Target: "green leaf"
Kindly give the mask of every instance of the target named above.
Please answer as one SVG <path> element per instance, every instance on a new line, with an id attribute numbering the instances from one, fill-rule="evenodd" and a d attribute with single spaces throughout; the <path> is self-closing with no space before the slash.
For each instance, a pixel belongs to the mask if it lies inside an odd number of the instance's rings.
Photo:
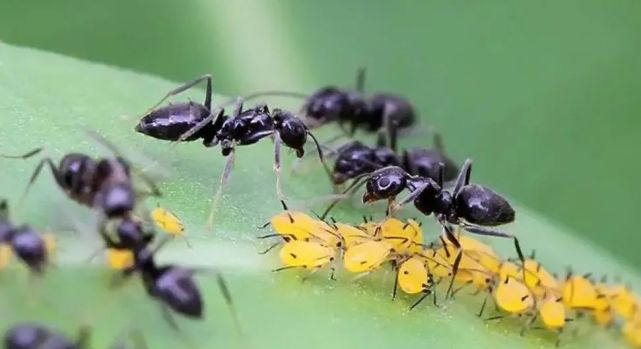
<path id="1" fill-rule="evenodd" d="M 60 238 L 58 263 L 41 279 L 29 278 L 25 270 L 16 266 L 0 273 L 0 329 L 21 320 L 37 320 L 70 333 L 82 325 L 92 325 L 94 347 L 105 347 L 125 331 L 134 328 L 142 330 L 151 348 L 178 348 L 251 347 L 256 348 L 297 347 L 314 348 L 343 347 L 387 348 L 391 347 L 474 348 L 553 347 L 554 335 L 533 331 L 520 338 L 518 321 L 509 319 L 487 324 L 475 316 L 483 297 L 462 296 L 453 301 L 442 301 L 438 309 L 427 303 L 409 313 L 410 297 L 390 300 L 393 274 L 385 271 L 354 282 L 349 274 L 339 273 L 339 282 L 328 281 L 326 273 L 319 273 L 303 284 L 297 272 L 270 273 L 279 264 L 275 253 L 263 257 L 256 253 L 267 245 L 254 238 L 262 233 L 256 228 L 281 209 L 275 195 L 272 166 L 273 149 L 269 141 L 238 149 L 236 165 L 219 210 L 213 235 L 204 229 L 212 192 L 225 161 L 217 148 L 207 149 L 195 142 L 174 147 L 133 132 L 138 116 L 177 84 L 152 77 L 28 49 L 0 44 L 0 101 L 0 153 L 19 154 L 43 144 L 55 161 L 68 151 L 98 154 L 96 146 L 84 135 L 83 129 L 95 129 L 122 148 L 126 155 L 149 167 L 155 158 L 165 177 L 161 184 L 164 195 L 158 202 L 178 214 L 185 222 L 192 248 L 177 240 L 161 252 L 161 259 L 189 265 L 212 266 L 222 269 L 233 295 L 244 336 L 238 336 L 213 279 L 205 274 L 198 277 L 206 303 L 205 321 L 191 321 L 176 316 L 182 331 L 177 334 L 167 325 L 157 304 L 146 297 L 139 282 L 134 279 L 118 290 L 107 287 L 113 275 L 102 266 L 100 258 L 89 265 L 87 258 L 101 245 L 92 226 L 93 212 L 68 201 L 45 171 L 29 195 L 22 210 L 12 213 L 15 222 L 27 222 L 41 230 L 54 230 Z M 577 271 L 620 276 L 638 290 L 641 285 L 640 275 L 600 248 L 590 244 L 524 208 L 517 206 L 517 223 L 508 229 L 520 237 L 525 250 L 536 249 L 539 259 L 552 270 L 562 273 L 569 264 Z M 312 200 L 331 192 L 320 166 L 306 159 L 299 174 L 290 174 L 291 160 L 285 163 L 285 192 L 293 205 L 311 206 Z M 2 195 L 16 203 L 37 161 L 1 160 L 0 185 Z M 616 331 L 598 330 L 586 321 L 578 321 L 579 334 L 566 340 L 566 348 L 601 348 L 625 345 Z M 364 209 L 358 204 L 344 204 L 335 212 L 338 219 L 356 223 L 364 212 L 382 215 L 380 205 Z M 512 255 L 511 241 L 492 241 L 507 256 Z M 436 238 L 438 230 L 431 223 L 426 230 L 427 239 Z M 327 127 L 318 134 L 327 140 L 335 130 Z M 193 91 L 191 98 L 202 100 L 202 91 Z"/>

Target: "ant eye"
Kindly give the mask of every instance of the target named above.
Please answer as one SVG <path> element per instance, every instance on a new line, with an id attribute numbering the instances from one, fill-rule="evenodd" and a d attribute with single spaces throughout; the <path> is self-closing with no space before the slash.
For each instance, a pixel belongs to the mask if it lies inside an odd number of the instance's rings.
<path id="1" fill-rule="evenodd" d="M 379 187 L 382 189 L 386 189 L 390 186 L 391 182 L 389 178 L 385 177 L 382 177 L 378 182 Z"/>

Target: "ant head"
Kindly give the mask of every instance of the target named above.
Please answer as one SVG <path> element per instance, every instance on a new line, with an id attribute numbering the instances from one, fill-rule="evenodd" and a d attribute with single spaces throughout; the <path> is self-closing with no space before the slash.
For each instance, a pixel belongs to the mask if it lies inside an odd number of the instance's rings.
<path id="1" fill-rule="evenodd" d="M 279 134 L 284 144 L 288 147 L 297 150 L 297 157 L 302 157 L 304 153 L 303 147 L 307 140 L 307 136 L 308 130 L 304 123 L 291 112 L 275 109 L 272 114 L 275 124 L 275 129 Z"/>
<path id="2" fill-rule="evenodd" d="M 41 272 L 47 260 L 47 251 L 45 242 L 37 232 L 28 226 L 22 226 L 15 230 L 10 243 L 18 257 L 27 264 L 32 271 Z"/>
<path id="3" fill-rule="evenodd" d="M 309 97 L 304 108 L 305 114 L 310 126 L 317 126 L 328 122 L 337 120 L 344 116 L 349 109 L 350 105 L 350 98 L 346 92 L 334 87 L 327 87 L 317 91 Z"/>
<path id="4" fill-rule="evenodd" d="M 64 156 L 61 160 L 59 167 L 61 177 L 59 184 L 64 187 L 62 189 L 70 190 L 75 187 L 82 186 L 84 181 L 85 174 L 89 171 L 92 171 L 95 166 L 94 160 L 85 154 L 72 153 Z"/>
<path id="5" fill-rule="evenodd" d="M 362 199 L 363 203 L 373 202 L 379 200 L 393 198 L 406 188 L 408 175 L 404 170 L 399 167 L 393 166 L 389 166 L 375 171 L 366 182 L 366 191 L 364 194 Z"/>
<path id="6" fill-rule="evenodd" d="M 341 149 L 336 159 L 332 174 L 334 184 L 341 184 L 348 180 L 369 172 L 375 169 L 369 164 L 373 162 L 371 159 L 372 150 L 368 147 L 357 141 Z"/>

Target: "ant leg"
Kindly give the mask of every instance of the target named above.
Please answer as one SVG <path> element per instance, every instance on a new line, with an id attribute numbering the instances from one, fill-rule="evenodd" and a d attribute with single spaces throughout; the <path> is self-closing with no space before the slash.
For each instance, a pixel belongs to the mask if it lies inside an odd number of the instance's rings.
<path id="1" fill-rule="evenodd" d="M 472 160 L 468 158 L 463 165 L 456 180 L 453 192 L 452 193 L 453 197 L 457 197 L 456 196 L 462 187 L 469 184 L 470 173 L 471 173 Z"/>
<path id="2" fill-rule="evenodd" d="M 335 188 L 334 182 L 333 182 L 332 178 L 332 174 L 324 158 L 323 152 L 319 143 L 315 136 L 308 130 L 307 129 L 307 134 L 311 137 L 317 149 L 319 160 L 321 163 L 331 184 Z"/>
<path id="3" fill-rule="evenodd" d="M 237 97 L 235 101 L 235 107 L 233 112 L 233 116 L 235 117 L 240 115 L 242 113 L 243 109 L 243 103 L 244 99 L 241 97 Z"/>
<path id="4" fill-rule="evenodd" d="M 155 109 L 160 105 L 166 100 L 171 97 L 187 90 L 199 83 L 206 80 L 207 82 L 207 86 L 205 100 L 204 105 L 209 109 L 211 109 L 212 89 L 212 79 L 211 74 L 206 74 L 184 84 L 169 92 L 158 102 L 149 109 L 148 113 Z"/>
<path id="5" fill-rule="evenodd" d="M 519 241 L 517 237 L 513 235 L 488 228 L 470 225 L 468 224 L 463 224 L 462 228 L 471 233 L 480 235 L 500 237 L 506 238 L 510 238 L 514 240 L 515 249 L 517 253 L 519 259 L 524 266 L 525 259 L 521 249 Z"/>
<path id="6" fill-rule="evenodd" d="M 216 275 L 217 283 L 223 297 L 227 306 L 233 321 L 236 329 L 239 334 L 242 334 L 242 330 L 238 318 L 237 312 L 235 308 L 231 294 L 225 280 L 220 272 L 217 272 Z"/>
<path id="7" fill-rule="evenodd" d="M 184 133 L 180 135 L 178 139 L 171 143 L 175 144 L 184 141 L 192 136 L 206 126 L 210 124 L 215 124 L 218 119 L 222 117 L 224 113 L 224 109 L 220 108 L 216 108 L 205 118 L 193 127 Z M 204 145 L 209 146 L 209 143 Z"/>
<path id="8" fill-rule="evenodd" d="M 395 268 L 397 269 L 394 282 L 392 297 L 392 300 L 395 300 L 397 294 L 398 284 L 398 280 L 399 270 L 396 266 Z"/>
<path id="9" fill-rule="evenodd" d="M 0 219 L 2 219 L 7 220 L 9 217 L 9 208 L 6 199 L 0 199 Z"/>
<path id="10" fill-rule="evenodd" d="M 227 158 L 223 172 L 219 181 L 218 187 L 214 195 L 210 211 L 207 222 L 207 225 L 210 231 L 212 230 L 214 218 L 218 203 L 222 195 L 222 191 L 224 187 L 227 183 L 231 172 L 234 166 L 235 150 L 236 149 L 232 148 Z"/>
<path id="11" fill-rule="evenodd" d="M 426 187 L 427 183 L 418 186 L 412 191 L 397 203 L 391 206 L 389 211 L 389 216 L 392 216 L 395 212 L 399 210 L 406 204 L 415 200 L 423 191 Z"/>
<path id="12" fill-rule="evenodd" d="M 289 97 L 302 99 L 306 99 L 309 97 L 307 94 L 295 92 L 287 91 L 278 91 L 272 90 L 274 91 L 265 91 L 257 92 L 242 96 L 243 100 L 250 100 L 262 97 L 268 97 L 272 96 L 279 97 Z M 221 108 L 235 103 L 236 99 L 231 97 L 230 99 L 220 104 Z"/>
<path id="13" fill-rule="evenodd" d="M 124 156 L 118 147 L 114 144 L 106 139 L 96 132 L 91 130 L 85 130 L 85 133 L 93 140 L 102 146 L 106 148 L 127 168 L 131 168 L 135 173 L 149 188 L 149 192 L 144 194 L 152 196 L 157 197 L 161 196 L 160 190 L 152 179 L 144 173 L 144 171 L 140 169 L 135 166 L 130 166 L 128 162 L 124 160 Z"/>
<path id="14" fill-rule="evenodd" d="M 433 139 L 434 147 L 438 152 L 444 154 L 445 152 L 444 146 L 441 134 L 439 132 L 435 131 L 434 130 L 434 135 Z"/>
<path id="15" fill-rule="evenodd" d="M 356 86 L 355 84 L 356 91 L 357 91 L 362 94 L 364 91 L 366 76 L 366 68 L 364 67 L 359 67 L 357 71 L 356 82 Z"/>
<path id="16" fill-rule="evenodd" d="M 371 174 L 368 173 L 357 176 L 351 184 L 344 190 L 342 194 L 351 195 L 363 185 L 366 183 L 366 178 Z M 346 198 L 338 198 L 332 202 L 320 216 L 321 221 L 322 219 L 323 221 L 333 208 L 341 201 Z"/>
<path id="17" fill-rule="evenodd" d="M 39 175 L 44 165 L 48 165 L 53 175 L 56 182 L 61 188 L 65 187 L 63 178 L 61 173 L 51 159 L 47 157 L 47 158 L 42 159 L 36 167 L 30 178 L 28 183 L 23 193 L 20 198 L 18 203 L 18 207 L 21 207 L 30 189 Z"/>
<path id="18" fill-rule="evenodd" d="M 277 195 L 279 200 L 284 201 L 285 197 L 282 191 L 281 184 L 281 154 L 282 142 L 279 131 L 275 131 L 274 134 L 274 168 L 273 166 L 276 176 L 276 189 Z"/>
<path id="19" fill-rule="evenodd" d="M 18 155 L 8 155 L 0 154 L 0 158 L 1 157 L 9 159 L 20 159 L 24 160 L 36 155 L 40 153 L 44 148 L 40 147 L 38 147 L 24 154 Z"/>
<path id="20" fill-rule="evenodd" d="M 477 315 L 478 317 L 482 317 L 483 313 L 487 303 L 489 293 L 490 292 L 486 293 L 480 310 L 478 314 Z"/>

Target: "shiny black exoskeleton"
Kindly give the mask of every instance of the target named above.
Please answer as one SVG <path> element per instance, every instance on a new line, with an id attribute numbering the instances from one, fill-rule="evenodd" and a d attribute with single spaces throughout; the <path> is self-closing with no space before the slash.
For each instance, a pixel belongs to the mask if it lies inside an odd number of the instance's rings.
<path id="1" fill-rule="evenodd" d="M 56 182 L 68 197 L 82 205 L 99 210 L 107 218 L 123 217 L 134 209 L 137 195 L 131 177 L 129 164 L 122 157 L 115 157 L 95 159 L 84 154 L 71 153 L 65 155 L 57 165 L 48 157 L 42 159 L 36 167 L 25 190 L 25 195 L 37 178 L 45 164 L 49 167 Z M 25 159 L 33 156 L 41 152 L 43 148 L 38 148 L 26 154 L 18 156 L 9 156 L 3 155 L 4 157 Z M 150 187 L 150 195 L 160 195 L 159 191 L 149 179 L 142 177 Z"/>
<path id="2" fill-rule="evenodd" d="M 358 141 L 354 141 L 338 149 L 335 164 L 332 173 L 332 179 L 335 184 L 342 184 L 348 180 L 356 178 L 364 174 L 370 173 L 380 168 L 388 166 L 401 166 L 401 162 L 397 155 L 389 148 L 385 147 L 370 147 Z"/>
<path id="3" fill-rule="evenodd" d="M 469 183 L 472 162 L 468 159 L 462 167 L 452 191 L 443 189 L 443 179 L 444 166 L 440 167 L 438 180 L 411 175 L 399 167 L 387 167 L 376 171 L 366 180 L 366 191 L 363 196 L 363 202 L 370 202 L 386 199 L 391 202 L 405 189 L 410 190 L 410 194 L 394 206 L 389 207 L 390 214 L 405 204 L 413 201 L 415 207 L 425 215 L 434 215 L 438 221 L 443 227 L 449 239 L 458 246 L 450 225 L 459 226 L 469 232 L 477 234 L 513 238 L 519 259 L 524 260 L 517 238 L 512 235 L 489 228 L 513 222 L 515 218 L 515 212 L 507 200 L 489 188 L 479 185 Z"/>
<path id="4" fill-rule="evenodd" d="M 443 181 L 447 183 L 454 180 L 458 173 L 458 168 L 454 161 L 447 157 L 439 134 L 435 134 L 435 148 L 416 147 L 404 150 L 402 156 L 397 155 L 396 144 L 397 129 L 393 124 L 389 136 L 389 141 L 382 133 L 376 147 L 369 147 L 357 141 L 349 143 L 336 151 L 337 157 L 332 174 L 333 184 L 341 184 L 346 181 L 388 166 L 396 166 L 401 167 L 411 175 L 429 178 L 437 180 L 440 175 L 440 167 L 444 165 L 443 176 Z"/>
<path id="5" fill-rule="evenodd" d="M 115 228 L 116 236 L 117 239 L 112 238 L 107 231 L 106 226 L 101 226 L 100 233 L 106 248 L 121 249 L 125 249 L 130 250 L 135 253 L 148 247 L 153 240 L 155 236 L 153 232 L 146 229 L 144 225 L 131 216 L 127 216 L 119 220 Z"/>
<path id="6" fill-rule="evenodd" d="M 24 323 L 12 327 L 5 333 L 4 340 L 4 349 L 80 349 L 87 348 L 88 336 L 82 332 L 76 340 L 69 339 L 63 334 L 38 324 Z"/>
<path id="7" fill-rule="evenodd" d="M 5 200 L 0 200 L 0 242 L 9 246 L 12 250 L 25 264 L 33 273 L 42 273 L 47 265 L 48 259 L 48 253 L 45 241 L 41 235 L 30 227 L 25 225 L 15 227 L 9 219 L 8 205 Z"/>
<path id="8" fill-rule="evenodd" d="M 302 157 L 304 153 L 304 146 L 310 136 L 316 146 L 320 160 L 329 177 L 330 173 L 325 163 L 319 143 L 303 122 L 292 113 L 278 109 L 270 111 L 265 103 L 243 111 L 242 99 L 237 100 L 235 111 L 230 115 L 226 115 L 224 109 L 220 108 L 211 112 L 212 91 L 211 86 L 211 75 L 205 75 L 185 84 L 170 92 L 143 117 L 135 128 L 140 133 L 159 139 L 181 142 L 202 139 L 205 146 L 210 147 L 220 144 L 223 156 L 228 157 L 221 176 L 220 185 L 215 195 L 209 217 L 209 225 L 211 226 L 216 205 L 233 167 L 235 147 L 253 144 L 267 137 L 274 137 L 275 162 L 274 166 L 277 176 L 277 193 L 280 199 L 284 197 L 280 188 L 280 161 L 282 145 L 295 150 L 298 157 Z M 205 80 L 208 84 L 204 104 L 199 104 L 192 102 L 169 105 L 157 108 L 166 98 L 182 92 Z"/>
<path id="9" fill-rule="evenodd" d="M 363 202 L 370 202 L 383 199 L 393 199 L 407 187 L 411 192 L 401 205 L 412 200 L 416 208 L 426 215 L 434 214 L 440 222 L 446 222 L 457 225 L 462 224 L 465 228 L 468 224 L 482 226 L 495 226 L 513 222 L 515 217 L 515 212 L 507 200 L 489 188 L 475 184 L 468 184 L 471 170 L 471 161 L 468 159 L 462 169 L 452 192 L 443 189 L 442 175 L 436 181 L 430 178 L 415 176 L 410 175 L 402 169 L 397 167 L 388 167 L 374 172 L 366 182 L 366 191 L 363 197 Z M 441 173 L 445 167 L 441 167 Z"/>
<path id="10" fill-rule="evenodd" d="M 133 269 L 125 271 L 125 273 L 130 273 L 134 271 L 140 272 L 146 290 L 149 295 L 157 299 L 162 303 L 178 313 L 191 318 L 202 318 L 203 312 L 203 303 L 201 295 L 193 277 L 195 271 L 174 265 L 159 266 L 154 262 L 153 254 L 150 249 L 143 249 L 134 252 L 135 262 Z"/>
<path id="11" fill-rule="evenodd" d="M 271 91 L 257 93 L 246 96 L 246 100 L 264 96 L 289 96 L 306 98 L 302 110 L 306 124 L 311 127 L 315 127 L 329 123 L 335 122 L 342 126 L 347 125 L 347 131 L 351 136 L 358 128 L 371 133 L 378 131 L 386 125 L 396 124 L 400 128 L 406 128 L 413 125 L 416 121 L 416 113 L 410 102 L 401 96 L 388 93 L 378 93 L 367 97 L 364 93 L 365 70 L 361 69 L 358 73 L 356 87 L 355 89 L 348 89 L 331 86 L 321 88 L 308 96 L 291 92 Z"/>

